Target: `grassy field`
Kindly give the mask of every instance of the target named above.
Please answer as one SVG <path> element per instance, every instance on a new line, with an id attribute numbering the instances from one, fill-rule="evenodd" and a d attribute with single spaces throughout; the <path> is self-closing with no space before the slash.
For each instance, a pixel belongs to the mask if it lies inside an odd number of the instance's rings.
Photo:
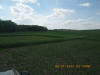
<path id="1" fill-rule="evenodd" d="M 71 30 L 67 31 L 61 31 L 53 32 L 55 31 L 41 32 L 25 32 L 7 33 L 0 33 L 0 65 L 1 71 L 4 67 L 7 68 L 16 68 L 19 72 L 26 70 L 30 72 L 31 74 L 32 75 L 100 75 L 100 30 L 96 30 L 78 31 Z M 55 65 L 91 65 L 91 68 L 82 68 L 84 67 L 79 68 L 73 67 L 75 68 L 68 68 L 64 67 L 55 68 Z"/>

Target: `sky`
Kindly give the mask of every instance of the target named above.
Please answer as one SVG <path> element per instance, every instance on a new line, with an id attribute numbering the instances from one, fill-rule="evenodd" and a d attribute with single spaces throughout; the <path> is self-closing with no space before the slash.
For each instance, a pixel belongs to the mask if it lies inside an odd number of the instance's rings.
<path id="1" fill-rule="evenodd" d="M 0 0 L 0 19 L 5 20 L 11 20 L 16 23 L 18 24 L 31 25 L 38 25 L 47 27 L 49 29 L 70 29 L 79 30 L 96 29 L 100 29 L 100 0 Z"/>

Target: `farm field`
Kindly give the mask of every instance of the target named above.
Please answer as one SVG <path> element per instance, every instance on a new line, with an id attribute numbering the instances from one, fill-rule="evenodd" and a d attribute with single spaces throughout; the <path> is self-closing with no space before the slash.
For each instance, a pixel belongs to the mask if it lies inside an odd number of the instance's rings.
<path id="1" fill-rule="evenodd" d="M 32 75 L 100 75 L 100 30 L 87 30 L 79 31 L 73 30 L 69 30 L 67 31 L 57 31 L 39 32 L 25 32 L 7 33 L 0 33 L 0 68 L 4 69 L 3 68 L 5 67 L 10 68 L 12 67 L 15 68 L 20 72 L 25 70 L 30 72 L 31 74 Z M 89 68 L 82 68 L 84 67 L 78 68 L 57 68 L 55 67 L 56 63 L 58 65 L 91 65 L 91 67 Z"/>

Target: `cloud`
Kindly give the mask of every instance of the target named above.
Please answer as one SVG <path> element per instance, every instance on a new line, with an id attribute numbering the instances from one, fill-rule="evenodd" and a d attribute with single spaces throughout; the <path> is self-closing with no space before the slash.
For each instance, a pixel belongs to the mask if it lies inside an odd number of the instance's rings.
<path id="1" fill-rule="evenodd" d="M 10 9 L 13 16 L 12 20 L 17 23 L 19 24 L 38 25 L 45 26 L 49 28 L 50 29 L 75 29 L 80 30 L 89 29 L 93 29 L 97 28 L 96 29 L 100 28 L 99 22 L 94 21 L 94 19 L 89 18 L 81 19 L 83 18 L 69 19 L 71 15 L 72 16 L 75 12 L 75 10 L 71 9 L 55 8 L 54 8 L 52 13 L 47 15 L 41 14 L 42 13 L 37 13 L 33 8 L 25 4 L 21 3 L 17 3 L 16 6 L 11 6 Z"/>
<path id="2" fill-rule="evenodd" d="M 29 18 L 33 15 L 34 9 L 27 5 L 21 3 L 17 3 L 16 6 L 14 6 L 10 7 L 11 12 L 14 16 L 15 17 L 17 18 L 15 19 L 22 19 Z"/>
<path id="3" fill-rule="evenodd" d="M 59 19 L 64 18 L 74 13 L 75 13 L 75 11 L 71 9 L 67 9 L 59 8 L 55 8 L 54 7 L 53 12 L 52 14 L 47 17 L 50 18 L 61 18 Z"/>
<path id="4" fill-rule="evenodd" d="M 13 1 L 22 2 L 22 3 L 27 2 L 25 3 L 29 2 L 33 3 L 37 3 L 37 0 L 11 0 Z"/>
<path id="5" fill-rule="evenodd" d="M 60 21 L 52 22 L 52 20 L 50 25 L 50 23 L 48 24 L 47 25 L 48 28 L 51 29 L 71 29 L 80 30 L 93 29 L 100 29 L 100 22 L 94 21 L 94 19 L 88 18 L 83 18 L 85 19 L 79 18 L 75 18 L 77 19 L 67 19 L 63 21 L 58 22 Z"/>
<path id="6" fill-rule="evenodd" d="M 96 15 L 100 16 L 100 12 L 97 12 Z"/>
<path id="7" fill-rule="evenodd" d="M 0 5 L 0 10 L 3 9 L 2 5 Z"/>
<path id="8" fill-rule="evenodd" d="M 42 19 L 42 16 L 36 12 L 35 11 L 33 8 L 28 5 L 21 3 L 16 3 L 16 5 L 15 6 L 11 6 L 10 9 L 13 16 L 12 20 L 17 23 L 20 24 L 38 24 L 38 21 L 41 21 L 40 16 Z M 44 16 L 43 15 L 43 17 L 44 17 Z"/>
<path id="9" fill-rule="evenodd" d="M 40 6 L 40 3 L 36 0 L 11 0 L 15 2 L 25 3 L 29 3 L 38 4 L 36 5 Z"/>
<path id="10" fill-rule="evenodd" d="M 36 5 L 40 7 L 40 3 L 36 3 L 38 4 Z"/>
<path id="11" fill-rule="evenodd" d="M 79 6 L 88 7 L 92 4 L 88 2 L 88 3 L 79 4 L 81 5 Z"/>
<path id="12" fill-rule="evenodd" d="M 63 25 L 64 25 L 64 28 L 71 29 L 83 30 L 86 29 L 92 29 L 96 26 L 95 25 L 91 19 L 89 18 L 82 19 L 80 18 L 78 19 L 74 19 L 65 21 Z M 93 26 L 93 24 L 94 24 L 94 25 Z"/>
<path id="13" fill-rule="evenodd" d="M 35 24 L 42 25 L 46 25 L 58 23 L 58 21 L 61 22 L 69 16 L 74 13 L 75 13 L 75 11 L 71 9 L 54 8 L 53 10 L 53 13 L 52 13 L 48 15 L 41 14 L 36 12 L 34 9 L 27 5 L 22 3 L 17 3 L 16 6 L 12 6 L 10 7 L 11 13 L 12 13 L 14 17 L 13 21 L 14 21 L 20 24 L 24 23 L 25 24 Z"/>

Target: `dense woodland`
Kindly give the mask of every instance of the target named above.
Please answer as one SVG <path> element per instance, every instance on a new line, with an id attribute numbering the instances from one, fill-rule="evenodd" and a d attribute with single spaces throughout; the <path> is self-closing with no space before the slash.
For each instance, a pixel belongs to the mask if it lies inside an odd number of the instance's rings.
<path id="1" fill-rule="evenodd" d="M 12 32 L 25 31 L 46 31 L 49 30 L 45 27 L 36 25 L 18 25 L 10 20 L 7 20 L 3 21 L 5 20 L 0 20 L 0 32 Z"/>

